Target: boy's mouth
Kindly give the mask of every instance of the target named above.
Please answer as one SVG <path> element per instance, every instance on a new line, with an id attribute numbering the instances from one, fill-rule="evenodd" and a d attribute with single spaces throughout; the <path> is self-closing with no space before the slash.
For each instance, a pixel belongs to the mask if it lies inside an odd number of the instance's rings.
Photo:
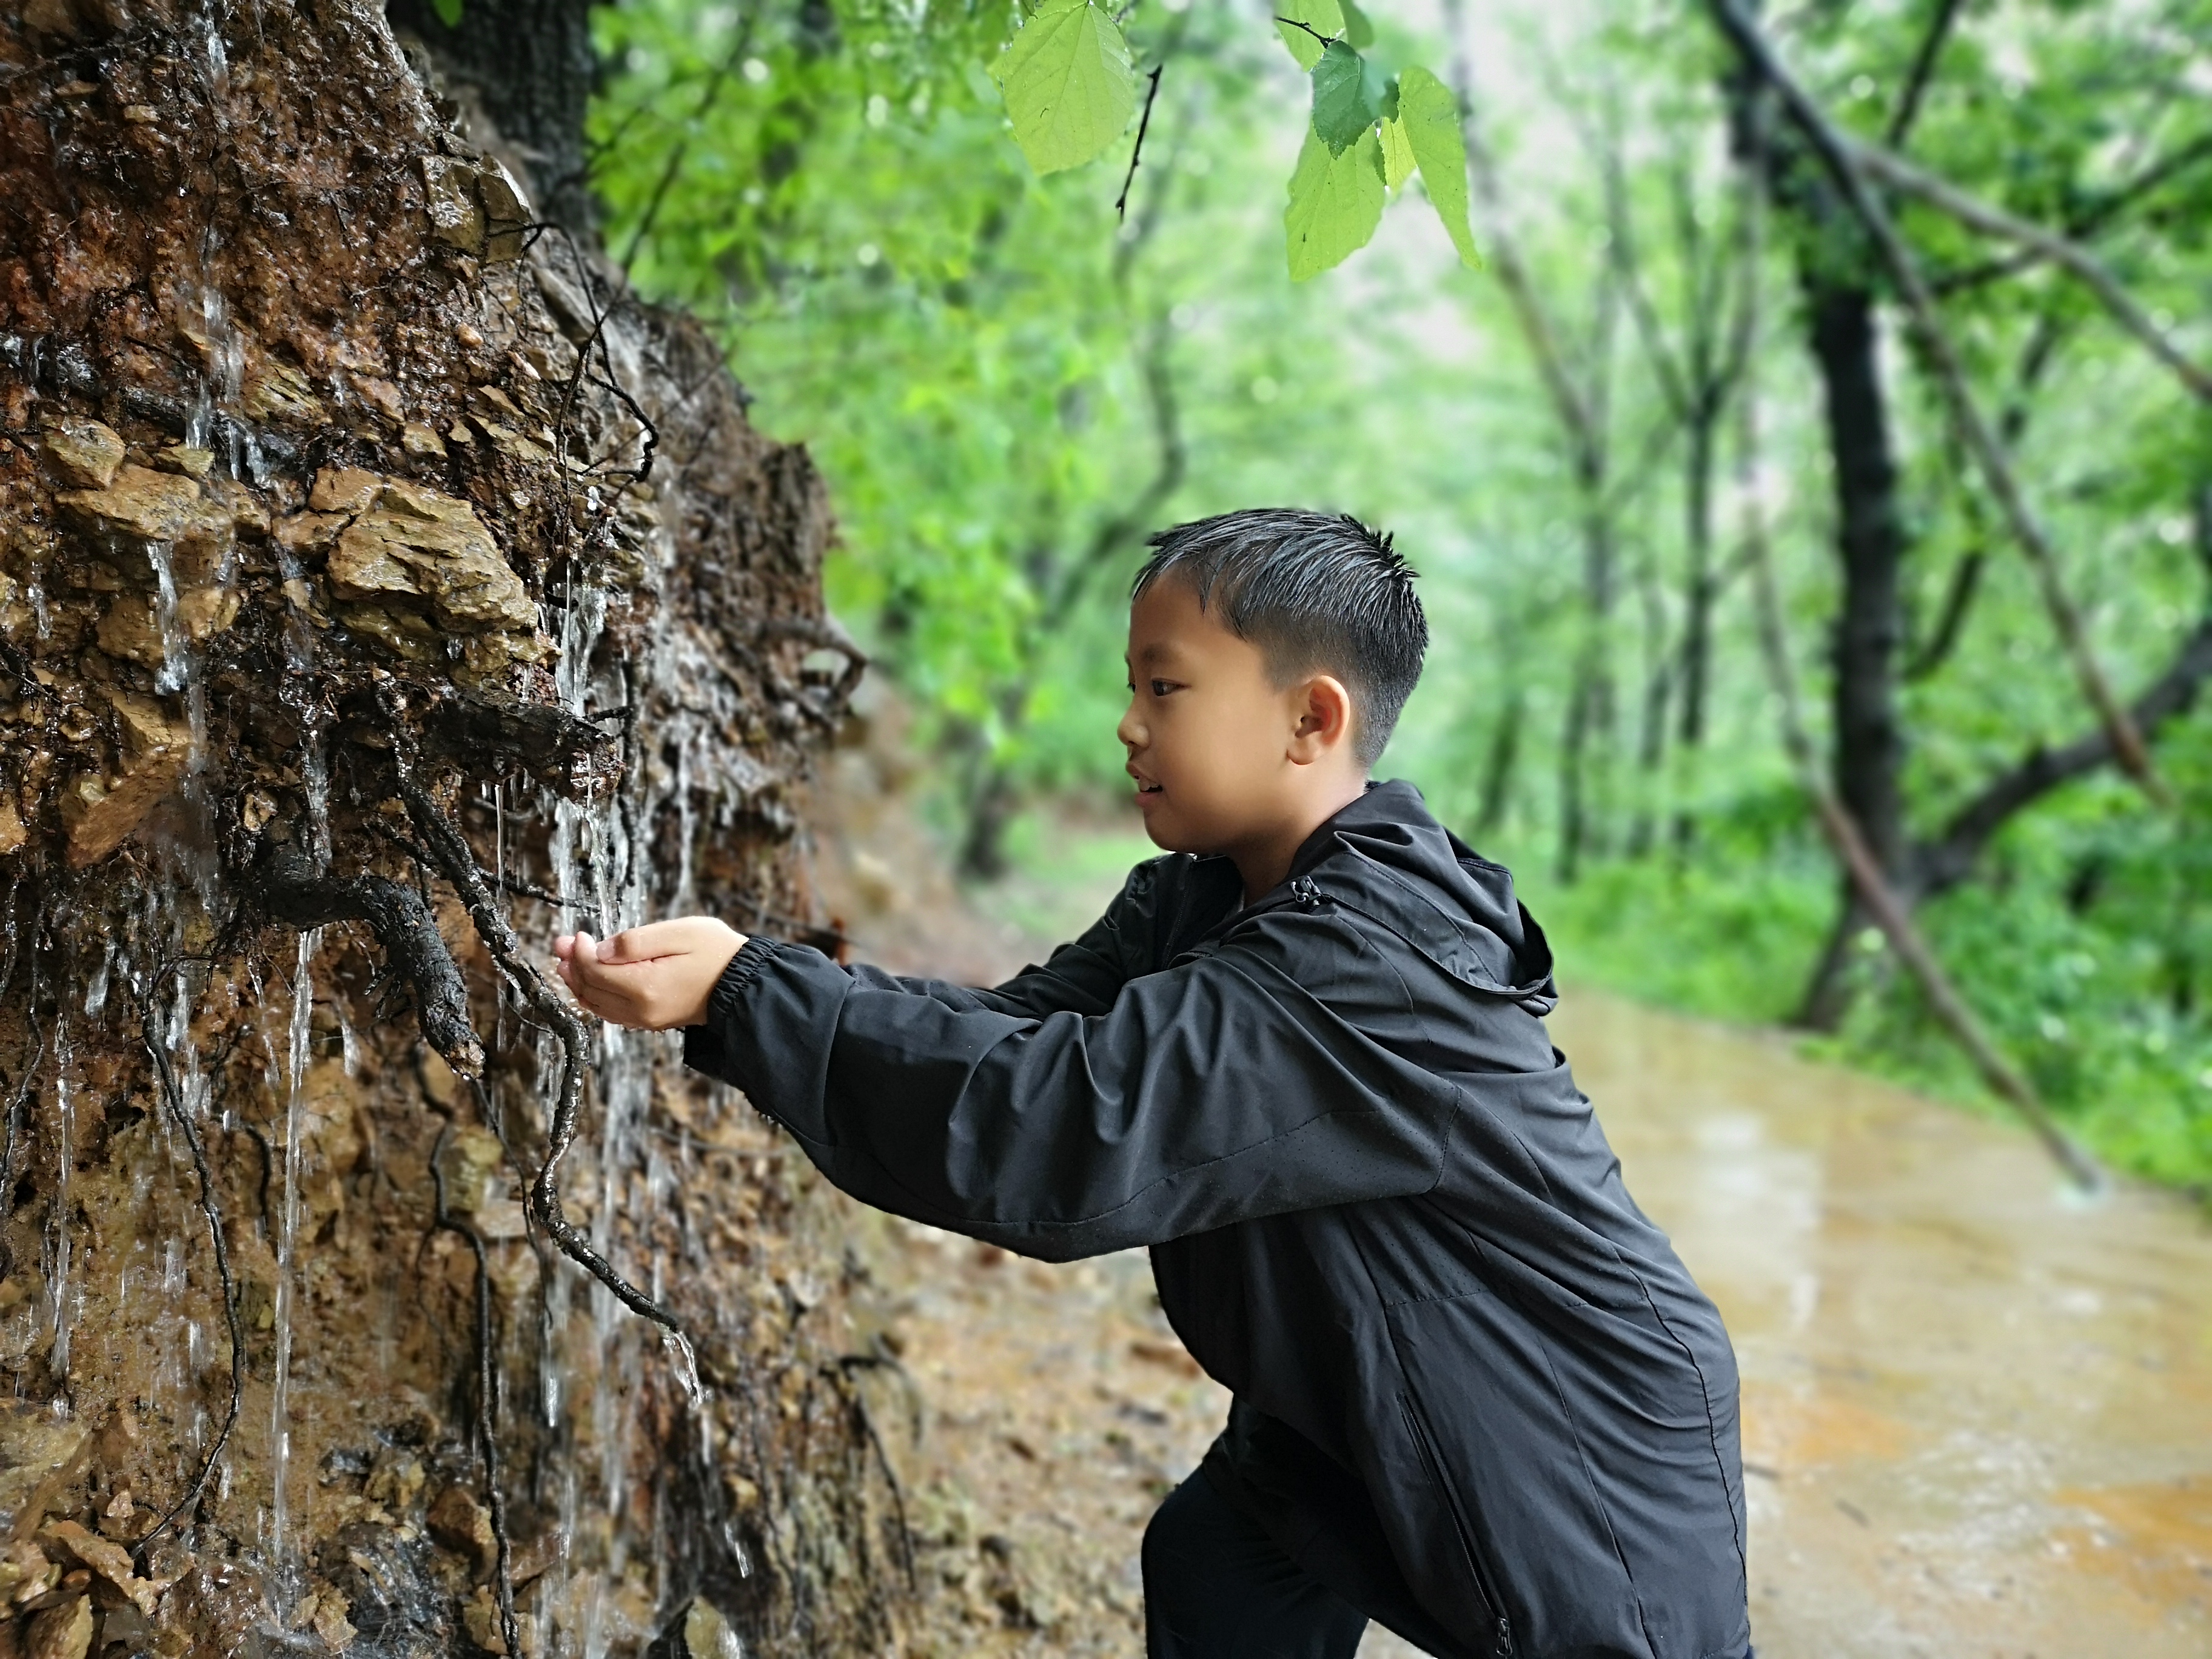
<path id="1" fill-rule="evenodd" d="M 1156 800 L 1164 796 L 1163 786 L 1132 770 L 1130 775 L 1137 784 L 1137 795 L 1140 803 Z"/>

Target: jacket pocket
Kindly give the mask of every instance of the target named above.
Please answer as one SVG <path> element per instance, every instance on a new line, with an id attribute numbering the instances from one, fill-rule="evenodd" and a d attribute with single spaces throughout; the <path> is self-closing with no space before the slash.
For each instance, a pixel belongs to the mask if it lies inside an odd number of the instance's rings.
<path id="1" fill-rule="evenodd" d="M 1495 1578 L 1487 1567 L 1422 1416 L 1410 1395 L 1401 1393 L 1397 1399 L 1407 1433 L 1415 1447 L 1441 1505 L 1449 1519 L 1467 1571 L 1488 1620 L 1486 1635 L 1489 1651 L 1498 1659 L 1505 1659 L 1513 1650 L 1512 1630 Z"/>

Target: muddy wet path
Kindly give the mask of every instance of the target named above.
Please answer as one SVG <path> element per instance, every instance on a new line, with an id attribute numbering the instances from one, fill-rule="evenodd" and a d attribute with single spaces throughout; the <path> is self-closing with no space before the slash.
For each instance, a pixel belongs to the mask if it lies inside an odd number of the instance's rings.
<path id="1" fill-rule="evenodd" d="M 1763 1659 L 1974 1655 L 1990 1659 L 2197 1659 L 2212 1651 L 2212 1227 L 2179 1200 L 2132 1187 L 2090 1205 L 2069 1196 L 2025 1134 L 1796 1054 L 1787 1037 L 1708 1026 L 1577 990 L 1550 1023 L 1623 1159 L 1632 1192 L 1666 1228 L 1728 1319 L 1743 1372 L 1753 1631 Z M 1160 1319 L 1140 1255 L 1050 1268 L 921 1228 L 856 1218 L 919 1402 L 921 1436 L 891 1436 L 925 1540 L 921 1565 L 945 1583 L 951 1650 L 1039 1655 L 1140 1654 L 1138 1540 L 1157 1497 L 1191 1468 L 1222 1420 L 1226 1395 L 1195 1373 Z M 875 919 L 878 952 L 902 968 L 928 957 L 972 977 L 1019 965 L 1035 909 L 994 900 L 997 919 L 945 905 L 941 893 Z M 1376 1632 L 1362 1659 L 1413 1652 Z"/>
<path id="2" fill-rule="evenodd" d="M 1785 1038 L 1723 1031 L 1586 994 L 1571 996 L 1552 1024 L 1607 1125 L 1639 1201 L 1664 1224 L 1727 1318 L 1742 1365 L 1754 1634 L 1765 1656 L 2203 1656 L 2212 1651 L 2212 1229 L 2168 1195 L 2127 1188 L 2094 1205 L 2069 1198 L 2024 1134 L 1794 1055 Z"/>

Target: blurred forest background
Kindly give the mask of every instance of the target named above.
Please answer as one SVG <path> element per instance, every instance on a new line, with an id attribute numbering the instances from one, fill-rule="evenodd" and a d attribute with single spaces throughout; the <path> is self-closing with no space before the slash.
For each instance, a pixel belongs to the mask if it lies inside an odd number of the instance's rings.
<path id="1" fill-rule="evenodd" d="M 1446 822 L 1516 872 L 1570 979 L 1741 1022 L 1796 1021 L 1830 1053 L 1975 1103 L 1985 1086 L 1821 830 L 1832 798 L 1983 1033 L 2069 1131 L 2116 1164 L 2188 1186 L 2212 1177 L 2212 698 L 2196 695 L 2212 671 L 2212 4 L 2197 0 L 1426 0 L 1360 13 L 1311 0 L 1295 14 L 1388 65 L 1428 64 L 1464 101 L 1479 272 L 1462 266 L 1437 214 L 1391 209 L 1367 247 L 1306 282 L 1285 269 L 1284 194 L 1312 100 L 1305 73 L 1261 6 L 1133 0 L 1122 13 L 1139 94 L 1161 74 L 1121 217 L 1134 120 L 1099 161 L 1040 177 L 1023 157 L 992 75 L 1010 10 L 957 0 L 629 0 L 595 15 L 602 70 L 589 167 L 610 252 L 647 295 L 682 301 L 717 326 L 764 430 L 807 444 L 828 475 L 842 528 L 830 599 L 913 714 L 929 810 L 971 878 L 1143 855 L 1133 820 L 1114 818 L 1126 584 L 1151 529 L 1237 505 L 1339 507 L 1394 531 L 1420 572 L 1435 637 L 1428 674 L 1382 768 L 1419 782 Z M 1763 51 L 1793 79 L 1783 98 L 1743 68 Z"/>

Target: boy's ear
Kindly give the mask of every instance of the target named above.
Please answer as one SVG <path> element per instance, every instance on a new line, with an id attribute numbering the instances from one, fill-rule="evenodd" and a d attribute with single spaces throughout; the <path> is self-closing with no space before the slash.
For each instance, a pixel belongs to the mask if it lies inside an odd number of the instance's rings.
<path id="1" fill-rule="evenodd" d="M 1311 764 L 1350 744 L 1353 712 L 1351 693 L 1342 682 L 1331 675 L 1317 675 L 1306 681 L 1299 687 L 1297 715 L 1287 755 L 1295 764 Z"/>

